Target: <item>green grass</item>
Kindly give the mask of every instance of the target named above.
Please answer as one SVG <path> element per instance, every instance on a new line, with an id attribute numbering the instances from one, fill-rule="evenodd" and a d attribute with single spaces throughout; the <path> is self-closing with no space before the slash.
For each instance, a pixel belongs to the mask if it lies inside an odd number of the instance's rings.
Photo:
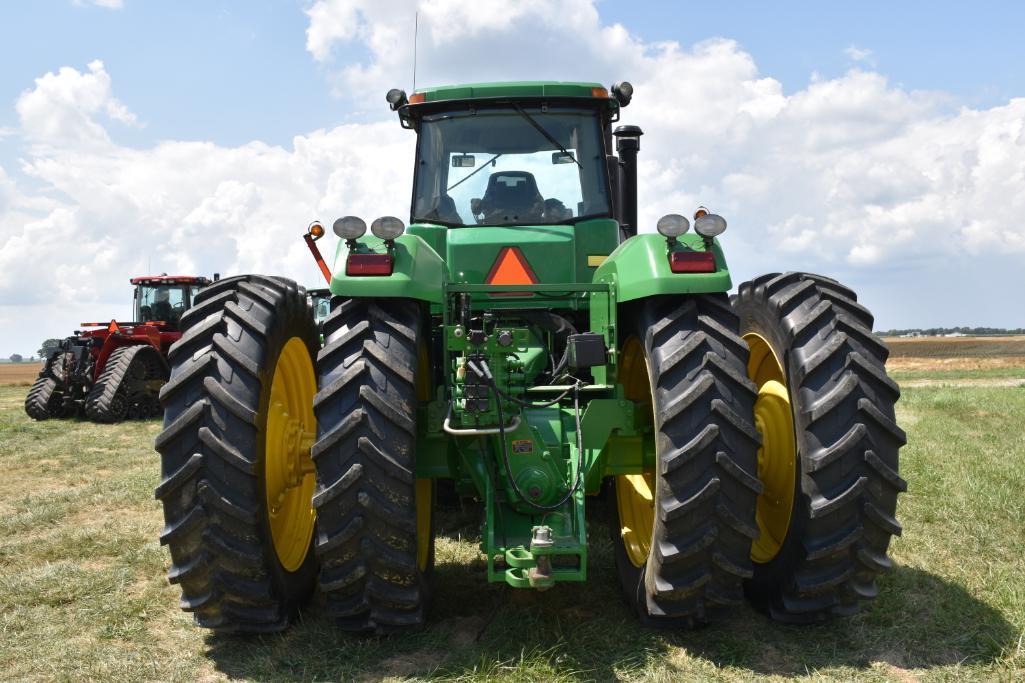
<path id="1" fill-rule="evenodd" d="M 359 639 L 343 635 L 326 620 L 316 599 L 298 624 L 281 635 L 249 638 L 216 636 L 196 628 L 177 606 L 178 590 L 165 582 L 167 557 L 157 540 L 163 517 L 151 494 L 160 472 L 152 442 L 160 426 L 155 422 L 108 426 L 76 422 L 31 423 L 21 410 L 25 387 L 0 388 L 0 680 L 142 679 L 361 680 L 428 678 L 451 680 L 743 680 L 800 676 L 842 680 L 1022 680 L 1025 673 L 1025 387 L 927 387 L 907 389 L 897 411 L 910 439 L 902 454 L 902 473 L 911 485 L 897 511 L 906 531 L 891 547 L 896 569 L 881 579 L 880 597 L 858 616 L 820 626 L 792 627 L 776 624 L 746 607 L 725 623 L 697 631 L 655 632 L 638 628 L 619 597 L 602 506 L 592 510 L 590 582 L 536 593 L 487 584 L 476 548 L 477 511 L 444 514 L 437 552 L 435 607 L 427 631 L 407 637 Z"/>

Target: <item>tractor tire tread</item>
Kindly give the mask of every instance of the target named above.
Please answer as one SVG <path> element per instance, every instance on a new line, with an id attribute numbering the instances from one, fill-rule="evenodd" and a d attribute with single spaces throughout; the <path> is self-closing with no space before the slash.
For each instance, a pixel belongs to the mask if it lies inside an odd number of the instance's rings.
<path id="1" fill-rule="evenodd" d="M 86 417 L 95 422 L 110 423 L 121 421 L 127 417 L 131 402 L 137 400 L 137 396 L 130 393 L 126 380 L 134 363 L 149 363 L 149 371 L 159 373 L 159 378 L 150 377 L 146 379 L 160 379 L 166 382 L 169 370 L 166 363 L 158 350 L 148 344 L 136 344 L 128 346 L 122 346 L 111 352 L 100 375 L 86 396 L 84 410 Z M 119 397 L 124 403 L 123 410 L 118 409 L 116 401 Z"/>
<path id="2" fill-rule="evenodd" d="M 756 534 L 755 505 L 761 485 L 756 478 L 756 459 L 760 438 L 753 421 L 755 386 L 746 376 L 748 349 L 739 334 L 739 321 L 725 293 L 676 298 L 654 297 L 644 303 L 634 324 L 644 349 L 652 392 L 658 455 L 654 525 L 651 550 L 643 568 L 633 570 L 624 551 L 616 551 L 624 588 L 643 624 L 658 627 L 694 626 L 717 618 L 724 608 L 742 600 L 742 582 L 753 570 L 749 555 L 752 533 Z"/>
<path id="3" fill-rule="evenodd" d="M 55 416 L 57 406 L 54 405 L 54 401 L 60 398 L 57 381 L 53 378 L 44 375 L 45 369 L 32 385 L 25 399 L 25 410 L 28 416 L 34 420 L 40 421 L 49 419 Z"/>
<path id="4" fill-rule="evenodd" d="M 417 565 L 417 527 L 414 471 L 417 349 L 421 313 L 418 303 L 408 300 L 351 300 L 340 301 L 324 322 L 325 343 L 318 357 L 319 391 L 313 404 L 318 422 L 318 438 L 311 451 L 319 475 L 313 503 L 318 515 L 317 553 L 322 563 L 319 585 L 328 613 L 344 631 L 384 634 L 420 629 L 424 626 L 429 592 L 426 576 Z"/>
<path id="5" fill-rule="evenodd" d="M 154 493 L 163 506 L 166 525 L 160 541 L 169 547 L 172 563 L 167 577 L 182 590 L 182 604 L 192 610 L 194 621 L 201 626 L 230 633 L 272 633 L 285 628 L 315 587 L 316 565 L 313 551 L 294 573 L 285 572 L 274 556 L 266 514 L 266 500 L 256 459 L 261 389 L 271 379 L 272 353 L 294 335 L 303 340 L 312 353 L 316 343 L 316 331 L 303 289 L 275 278 L 249 275 L 222 279 L 200 290 L 194 305 L 181 319 L 182 338 L 171 348 L 172 374 L 159 393 L 165 411 L 164 428 L 154 443 L 161 456 L 162 478 Z"/>
<path id="6" fill-rule="evenodd" d="M 832 279 L 808 273 L 792 272 L 762 276 L 739 286 L 736 301 L 744 329 L 776 340 L 792 398 L 800 464 L 797 474 L 804 494 L 798 496 L 790 531 L 775 559 L 755 568 L 755 576 L 747 585 L 748 595 L 774 618 L 790 622 L 811 622 L 856 612 L 863 601 L 876 596 L 875 578 L 890 565 L 886 553 L 891 537 L 901 532 L 895 514 L 897 494 L 908 486 L 898 473 L 898 451 L 907 438 L 894 419 L 894 405 L 900 394 L 899 387 L 886 373 L 887 346 L 872 332 L 873 318 L 853 291 Z"/>

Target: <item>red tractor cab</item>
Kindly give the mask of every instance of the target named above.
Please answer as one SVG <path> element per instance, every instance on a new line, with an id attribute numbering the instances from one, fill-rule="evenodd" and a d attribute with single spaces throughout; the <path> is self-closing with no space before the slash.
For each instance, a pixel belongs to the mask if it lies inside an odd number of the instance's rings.
<path id="1" fill-rule="evenodd" d="M 130 282 L 134 287 L 134 318 L 136 322 L 131 324 L 142 332 L 149 332 L 148 328 L 154 328 L 159 334 L 159 340 L 154 336 L 151 341 L 165 357 L 170 345 L 182 336 L 178 329 L 181 316 L 192 304 L 198 291 L 212 281 L 204 277 L 186 276 L 161 276 L 131 278 Z"/>

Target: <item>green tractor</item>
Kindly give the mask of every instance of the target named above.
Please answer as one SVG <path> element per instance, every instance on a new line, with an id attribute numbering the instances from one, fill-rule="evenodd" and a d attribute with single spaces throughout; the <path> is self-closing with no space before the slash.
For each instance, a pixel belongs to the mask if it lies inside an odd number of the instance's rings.
<path id="1" fill-rule="evenodd" d="M 657 231 L 640 233 L 637 219 L 639 127 L 614 125 L 633 94 L 630 84 L 514 82 L 389 91 L 386 101 L 417 140 L 410 226 L 391 216 L 371 222 L 347 215 L 333 223 L 340 240 L 330 281 L 332 309 L 323 326 L 323 349 L 305 289 L 286 279 L 253 275 L 224 279 L 205 288 L 181 321 L 184 337 L 170 350 L 171 378 L 161 391 L 165 428 L 156 441 L 162 464 L 163 542 L 171 553 L 170 580 L 182 589 L 181 605 L 203 626 L 226 631 L 263 632 L 283 629 L 316 588 L 342 629 L 363 633 L 397 632 L 424 626 L 431 590 L 438 481 L 482 505 L 481 549 L 489 581 L 524 590 L 545 590 L 587 579 L 589 542 L 585 521 L 589 498 L 607 496 L 617 569 L 628 603 L 646 625 L 687 626 L 709 621 L 746 598 L 776 619 L 802 623 L 852 613 L 877 593 L 875 577 L 887 568 L 898 493 L 907 487 L 898 473 L 898 450 L 906 440 L 893 415 L 900 389 L 885 373 L 886 347 L 872 332 L 873 318 L 850 289 L 827 277 L 801 273 L 771 273 L 740 285 L 736 297 L 720 242 L 726 221 L 702 208 L 691 221 L 675 213 L 658 220 Z M 306 235 L 310 244 L 325 233 L 316 223 Z"/>

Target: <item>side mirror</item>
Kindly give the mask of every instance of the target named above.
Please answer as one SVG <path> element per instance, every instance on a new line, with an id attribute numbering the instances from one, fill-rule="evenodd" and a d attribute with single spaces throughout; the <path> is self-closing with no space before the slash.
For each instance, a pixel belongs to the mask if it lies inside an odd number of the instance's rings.
<path id="1" fill-rule="evenodd" d="M 475 155 L 453 155 L 451 158 L 451 166 L 454 168 L 471 168 L 475 166 Z"/>
<path id="2" fill-rule="evenodd" d="M 575 163 L 575 158 L 573 154 L 568 152 L 553 152 L 552 157 L 552 165 L 562 164 Z"/>
<path id="3" fill-rule="evenodd" d="M 474 198 L 470 200 L 470 205 L 471 211 L 473 215 L 477 215 L 481 213 L 480 211 L 482 202 L 481 198 Z"/>

